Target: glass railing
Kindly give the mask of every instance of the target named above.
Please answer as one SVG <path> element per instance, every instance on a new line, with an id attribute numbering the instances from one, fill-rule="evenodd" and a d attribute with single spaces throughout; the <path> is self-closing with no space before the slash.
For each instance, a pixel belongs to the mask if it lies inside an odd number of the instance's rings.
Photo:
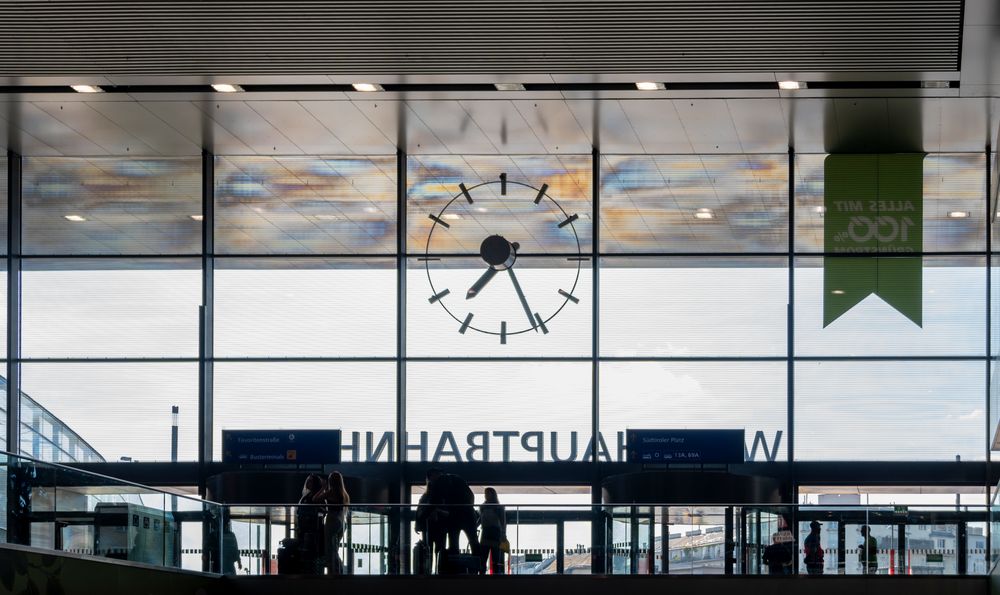
<path id="1" fill-rule="evenodd" d="M 7 488 L 0 493 L 6 514 L 0 518 L 3 541 L 84 555 L 224 574 L 249 575 L 286 574 L 333 574 L 376 575 L 462 573 L 538 575 L 555 574 L 678 575 L 986 575 L 995 556 L 988 550 L 988 530 L 999 519 L 995 506 L 720 505 L 606 504 L 506 504 L 502 510 L 477 506 L 434 506 L 354 503 L 345 508 L 311 504 L 223 505 L 20 456 L 2 455 Z"/>
<path id="2" fill-rule="evenodd" d="M 4 453 L 0 456 L 7 487 L 0 491 L 0 504 L 7 514 L 0 516 L 0 535 L 4 542 L 62 551 L 96 557 L 210 572 L 221 572 L 222 564 L 225 508 L 219 504 L 31 458 Z"/>

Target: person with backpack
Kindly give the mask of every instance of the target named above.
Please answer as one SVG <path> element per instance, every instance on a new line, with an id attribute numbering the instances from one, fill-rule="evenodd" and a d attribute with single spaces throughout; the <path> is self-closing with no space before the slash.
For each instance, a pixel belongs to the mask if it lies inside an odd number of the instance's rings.
<path id="1" fill-rule="evenodd" d="M 465 480 L 458 476 L 432 468 L 427 471 L 427 504 L 434 508 L 428 519 L 428 534 L 438 533 L 442 528 L 448 539 L 444 557 L 439 555 L 438 562 L 439 572 L 462 571 L 451 567 L 459 560 L 459 535 L 465 532 L 473 557 L 480 557 L 480 546 L 477 535 L 478 517 L 474 504 L 474 495 Z M 481 564 L 477 561 L 467 563 L 466 571 L 473 570 L 478 574 Z"/>
<path id="2" fill-rule="evenodd" d="M 820 530 L 822 525 L 815 520 L 810 523 L 810 532 L 805 539 L 804 544 L 804 561 L 808 575 L 819 575 L 823 574 L 824 568 L 824 552 L 821 546 L 821 539 Z"/>

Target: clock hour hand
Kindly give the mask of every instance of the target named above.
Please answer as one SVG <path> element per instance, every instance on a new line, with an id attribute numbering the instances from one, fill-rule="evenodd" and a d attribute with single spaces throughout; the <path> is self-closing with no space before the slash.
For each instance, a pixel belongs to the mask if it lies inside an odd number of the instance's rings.
<path id="1" fill-rule="evenodd" d="M 538 329 L 536 325 L 535 319 L 523 293 L 520 285 L 512 268 L 508 268 L 507 271 L 508 272 L 514 287 L 520 302 L 529 322 L 529 325 L 537 332 Z"/>
<path id="2" fill-rule="evenodd" d="M 466 299 L 471 299 L 477 296 L 492 278 L 497 274 L 497 268 L 489 267 L 480 277 L 467 292 Z"/>

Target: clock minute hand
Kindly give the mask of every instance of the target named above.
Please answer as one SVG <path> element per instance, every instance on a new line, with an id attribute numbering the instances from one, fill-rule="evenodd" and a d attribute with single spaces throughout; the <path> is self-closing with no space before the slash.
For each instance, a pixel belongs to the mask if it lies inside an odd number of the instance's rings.
<path id="1" fill-rule="evenodd" d="M 513 268 L 508 268 L 507 271 L 508 272 L 514 287 L 520 302 L 529 322 L 529 325 L 537 332 L 538 329 L 534 318 L 519 283 L 513 270 Z"/>
<path id="2" fill-rule="evenodd" d="M 490 266 L 480 277 L 467 292 L 466 299 L 471 299 L 477 296 L 487 284 L 496 274 L 497 270 Z"/>

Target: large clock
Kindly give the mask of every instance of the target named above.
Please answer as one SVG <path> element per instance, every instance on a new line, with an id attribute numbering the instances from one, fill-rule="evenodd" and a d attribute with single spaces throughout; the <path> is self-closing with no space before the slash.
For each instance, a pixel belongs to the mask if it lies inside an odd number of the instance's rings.
<path id="1" fill-rule="evenodd" d="M 576 294 L 583 258 L 575 224 L 580 215 L 567 213 L 548 193 L 548 184 L 537 187 L 507 178 L 502 172 L 497 179 L 472 185 L 459 184 L 455 195 L 436 213 L 428 214 L 433 223 L 429 231 L 423 260 L 430 289 L 429 303 L 440 307 L 456 325 L 456 330 L 462 334 L 472 331 L 498 337 L 501 344 L 506 344 L 509 337 L 526 333 L 549 334 L 551 321 L 565 308 L 579 304 L 580 298 Z M 456 234 L 460 229 L 464 238 L 473 237 L 478 243 L 478 256 L 432 253 L 436 234 Z M 528 253 L 526 246 L 539 247 L 539 237 L 559 235 L 561 245 L 575 246 L 575 254 L 561 254 L 559 266 L 539 266 L 544 250 Z M 477 198 L 494 208 L 477 207 Z M 472 226 L 464 231 L 461 226 Z M 441 272 L 448 271 L 446 279 Z"/>

